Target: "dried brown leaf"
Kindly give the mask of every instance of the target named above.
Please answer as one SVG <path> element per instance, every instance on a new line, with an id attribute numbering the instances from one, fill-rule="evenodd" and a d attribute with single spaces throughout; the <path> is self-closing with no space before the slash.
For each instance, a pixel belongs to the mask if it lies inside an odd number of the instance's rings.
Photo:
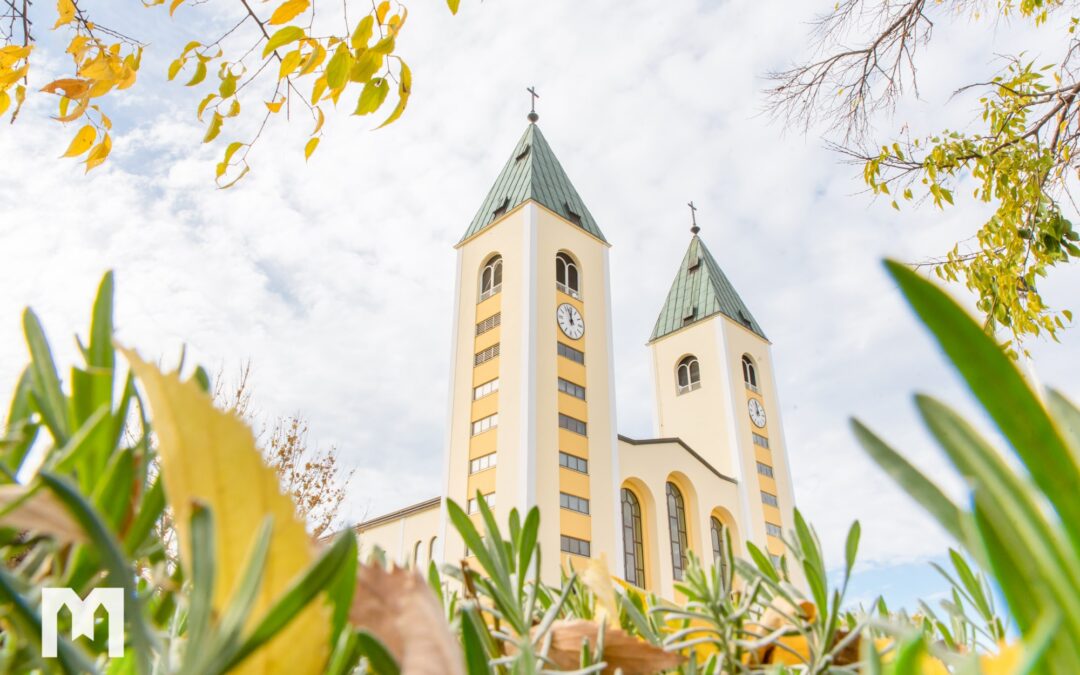
<path id="1" fill-rule="evenodd" d="M 31 495 L 28 487 L 21 485 L 9 484 L 0 486 L 0 509 L 5 510 L 17 502 L 22 501 L 10 511 L 0 516 L 0 524 L 22 530 L 28 530 L 49 535 L 64 543 L 84 543 L 88 541 L 85 534 L 79 525 L 59 501 L 50 493 L 40 489 Z"/>
<path id="2" fill-rule="evenodd" d="M 603 659 L 608 665 L 604 671 L 605 675 L 613 675 L 619 668 L 624 675 L 647 675 L 674 669 L 685 659 L 677 653 L 669 652 L 616 628 L 606 627 L 604 635 L 604 646 Z M 595 650 L 600 625 L 592 621 L 579 619 L 555 621 L 551 627 L 551 642 L 547 656 L 562 670 L 577 670 L 580 666 L 580 656 L 585 640 Z"/>
<path id="3" fill-rule="evenodd" d="M 350 611 L 350 621 L 355 627 L 367 630 L 379 639 L 396 660 L 403 675 L 464 675 L 462 654 L 459 645 L 450 632 L 440 603 L 423 578 L 414 571 L 402 568 L 386 569 L 379 565 L 360 565 L 357 576 L 357 585 Z"/>

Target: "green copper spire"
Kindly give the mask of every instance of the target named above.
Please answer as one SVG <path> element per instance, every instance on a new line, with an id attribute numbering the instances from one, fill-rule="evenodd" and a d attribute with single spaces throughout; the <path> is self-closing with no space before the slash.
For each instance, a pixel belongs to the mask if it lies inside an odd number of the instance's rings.
<path id="1" fill-rule="evenodd" d="M 504 214 L 530 199 L 537 202 L 605 242 L 604 236 L 536 124 L 530 123 L 461 240 L 463 241 L 482 230 Z"/>
<path id="2" fill-rule="evenodd" d="M 681 328 L 719 313 L 746 327 L 764 339 L 767 338 L 701 239 L 695 232 L 656 323 L 650 341 L 663 337 Z"/>

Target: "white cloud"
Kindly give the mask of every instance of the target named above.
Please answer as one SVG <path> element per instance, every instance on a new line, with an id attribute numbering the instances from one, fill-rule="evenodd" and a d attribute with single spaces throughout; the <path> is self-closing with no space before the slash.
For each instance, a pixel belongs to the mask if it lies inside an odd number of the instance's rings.
<path id="1" fill-rule="evenodd" d="M 842 165 L 814 139 L 786 133 L 762 115 L 762 74 L 798 56 L 811 10 L 774 0 L 751 3 L 503 2 L 466 2 L 456 19 L 437 6 L 414 7 L 399 46 L 416 74 L 413 101 L 401 122 L 373 134 L 370 121 L 347 116 L 346 102 L 309 163 L 300 154 L 306 128 L 272 128 L 253 157 L 254 173 L 231 191 L 214 191 L 211 180 L 218 147 L 200 147 L 202 128 L 192 119 L 198 93 L 162 82 L 167 61 L 191 35 L 183 22 L 154 21 L 135 11 L 136 28 L 153 43 L 141 79 L 116 112 L 115 161 L 85 177 L 77 165 L 57 158 L 66 144 L 39 103 L 0 137 L 0 241 L 6 253 L 0 279 L 0 389 L 8 392 L 25 358 L 17 314 L 26 303 L 37 308 L 65 361 L 75 354 L 70 333 L 85 330 L 94 284 L 106 268 L 117 269 L 120 338 L 151 355 L 174 356 L 185 343 L 196 360 L 212 365 L 254 359 L 253 385 L 261 407 L 271 413 L 305 412 L 314 440 L 337 446 L 358 472 L 350 499 L 354 519 L 435 495 L 441 470 L 454 244 L 525 126 L 526 85 L 537 85 L 543 131 L 611 242 L 620 428 L 633 436 L 651 432 L 651 397 L 645 342 L 688 240 L 686 201 L 696 200 L 705 240 L 772 340 L 798 499 L 837 562 L 848 521 L 861 519 L 867 560 L 890 565 L 940 553 L 947 538 L 863 456 L 847 429 L 847 416 L 857 414 L 955 491 L 958 486 L 917 421 L 908 397 L 915 388 L 938 393 L 968 412 L 973 407 L 886 277 L 877 260 L 886 255 L 910 261 L 938 252 L 979 223 L 979 205 L 897 214 L 863 194 L 856 167 Z M 984 34 L 963 24 L 941 30 L 931 55 L 956 67 L 924 69 L 923 101 L 905 107 L 883 134 L 908 118 L 924 129 L 967 121 L 972 110 L 942 117 L 951 88 L 989 70 Z M 1076 330 L 1035 351 L 1043 378 L 1080 398 Z M 1072 269 L 1045 289 L 1053 302 L 1071 302 L 1078 274 Z M 177 101 L 175 110 L 158 110 L 165 96 Z M 1007 30 L 995 38 L 1014 46 Z"/>

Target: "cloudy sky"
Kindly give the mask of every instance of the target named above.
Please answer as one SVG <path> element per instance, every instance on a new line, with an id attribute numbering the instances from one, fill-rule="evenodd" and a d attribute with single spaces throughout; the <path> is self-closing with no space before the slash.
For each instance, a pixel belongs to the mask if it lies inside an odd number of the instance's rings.
<path id="1" fill-rule="evenodd" d="M 986 212 L 978 203 L 897 213 L 863 193 L 858 168 L 841 164 L 816 135 L 787 131 L 762 114 L 763 74 L 803 55 L 809 20 L 833 1 L 736 0 L 708 2 L 465 0 L 456 18 L 437 0 L 415 2 L 398 47 L 414 73 L 414 96 L 403 120 L 375 133 L 372 121 L 341 114 L 328 119 L 326 139 L 308 164 L 302 158 L 307 122 L 271 127 L 252 157 L 253 173 L 232 191 L 215 191 L 212 170 L 225 142 L 243 135 L 228 126 L 215 147 L 200 146 L 203 130 L 193 117 L 201 93 L 164 81 L 168 63 L 187 40 L 214 37 L 238 19 L 231 2 L 183 8 L 172 22 L 161 9 L 116 8 L 98 21 L 150 42 L 137 87 L 108 100 L 116 124 L 113 158 L 86 177 L 76 163 L 58 159 L 73 132 L 47 119 L 53 102 L 32 96 L 16 125 L 0 130 L 0 391 L 9 391 L 26 360 L 18 313 L 29 303 L 39 312 L 64 363 L 75 357 L 74 331 L 85 332 L 94 287 L 105 269 L 117 270 L 119 335 L 146 355 L 174 359 L 183 344 L 197 361 L 230 372 L 251 358 L 256 404 L 266 417 L 298 412 L 310 419 L 312 440 L 336 447 L 356 475 L 350 490 L 348 519 L 361 519 L 435 495 L 441 467 L 455 244 L 526 125 L 528 84 L 538 87 L 542 130 L 611 242 L 619 431 L 648 437 L 653 426 L 646 340 L 689 238 L 686 201 L 696 201 L 703 237 L 773 342 L 774 355 L 798 503 L 816 525 L 834 563 L 840 561 L 843 536 L 852 518 L 863 521 L 863 569 L 855 595 L 868 599 L 878 592 L 903 602 L 941 589 L 924 562 L 944 552 L 949 540 L 861 454 L 846 426 L 849 416 L 860 416 L 953 490 L 959 489 L 913 413 L 911 392 L 928 391 L 967 411 L 973 409 L 961 387 L 881 271 L 881 257 L 920 260 L 971 234 Z M 977 117 L 974 99 L 949 99 L 954 88 L 998 68 L 994 54 L 1044 45 L 1025 28 L 942 18 L 920 74 L 920 96 L 877 124 L 886 138 L 907 122 L 915 131 L 967 125 Z M 1033 345 L 1038 376 L 1080 399 L 1080 335 L 1073 329 L 1057 344 Z M 31 75 L 34 88 L 63 72 L 62 50 L 47 35 Z M 1073 270 L 1057 274 L 1043 291 L 1054 306 L 1075 300 L 1080 274 Z"/>

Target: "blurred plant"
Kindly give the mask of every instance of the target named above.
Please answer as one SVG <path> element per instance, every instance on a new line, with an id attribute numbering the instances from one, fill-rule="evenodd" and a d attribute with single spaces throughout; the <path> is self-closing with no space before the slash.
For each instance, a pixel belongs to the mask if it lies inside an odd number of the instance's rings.
<path id="1" fill-rule="evenodd" d="M 1024 667 L 1018 672 L 1080 672 L 1080 498 L 1080 411 L 1055 390 L 1046 391 L 1045 401 L 1031 388 L 1015 365 L 949 295 L 907 268 L 892 261 L 886 265 L 906 297 L 1012 449 L 1008 454 L 999 451 L 954 411 L 930 396 L 916 395 L 916 405 L 929 430 L 970 489 L 969 507 L 958 506 L 934 483 L 861 423 L 853 420 L 854 430 L 866 451 L 956 539 L 1000 589 L 1024 642 Z M 947 631 L 941 621 L 935 623 L 947 645 L 966 648 L 979 647 L 981 639 L 1002 644 L 1006 629 L 994 613 L 984 582 L 974 575 L 962 557 L 953 552 L 951 559 L 960 583 L 954 582 L 954 601 L 947 607 L 951 620 L 960 624 Z M 983 629 L 968 619 L 962 600 L 979 614 Z"/>
<path id="2" fill-rule="evenodd" d="M 314 0 L 275 0 L 272 9 L 263 9 L 241 0 L 223 34 L 190 41 L 168 68 L 169 81 L 185 72 L 186 86 L 197 87 L 214 74 L 195 114 L 208 125 L 202 142 L 215 141 L 228 121 L 242 115 L 241 93 L 262 101 L 266 107 L 255 105 L 254 116 L 262 120 L 251 137 L 228 144 L 215 171 L 219 187 L 231 187 L 251 169 L 247 158 L 272 116 L 283 113 L 290 120 L 294 108 L 309 118 L 313 128 L 304 147 L 305 159 L 311 156 L 321 139 L 328 105 L 335 105 L 348 90 L 357 96 L 353 115 L 369 115 L 381 109 L 393 88 L 397 103 L 379 127 L 395 122 L 404 112 L 412 91 L 412 74 L 404 60 L 395 52 L 397 39 L 409 12 L 398 2 L 344 3 L 339 11 L 321 15 L 317 24 Z M 106 95 L 135 85 L 145 43 L 93 21 L 86 7 L 91 0 L 57 0 L 54 30 L 63 29 L 71 37 L 65 52 L 71 56 L 73 73 L 48 83 L 40 91 L 58 97 L 58 122 L 82 122 L 63 157 L 83 157 L 87 172 L 105 162 L 112 150 L 112 121 L 98 103 Z M 31 57 L 38 40 L 33 25 L 49 25 L 27 0 L 6 2 L 6 12 L 0 25 L 0 117 L 15 103 L 9 119 L 14 122 L 26 97 Z M 170 16 L 182 8 L 186 0 L 168 0 Z M 146 7 L 165 5 L 167 0 L 145 0 Z M 445 0 L 455 15 L 461 0 Z"/>
<path id="3" fill-rule="evenodd" d="M 975 563 L 951 550 L 948 568 L 937 566 L 953 589 L 937 610 L 922 602 L 916 615 L 892 611 L 879 599 L 870 610 L 852 610 L 844 604 L 862 533 L 857 521 L 848 532 L 842 573 L 830 577 L 817 533 L 797 510 L 779 566 L 749 541 L 749 560 L 706 566 L 693 555 L 674 599 L 662 599 L 612 578 L 604 558 L 580 560 L 552 587 L 541 580 L 540 513 L 509 511 L 505 535 L 481 494 L 474 516 L 448 501 L 448 516 L 470 551 L 460 565 L 428 568 L 427 580 L 408 569 L 389 567 L 376 550 L 363 565 L 350 529 L 322 548 L 313 541 L 243 418 L 214 406 L 206 371 L 164 373 L 131 351 L 121 350 L 132 371 L 121 375 L 112 343 L 112 275 L 105 275 L 95 303 L 89 343 L 78 342 L 84 365 L 74 368 L 67 393 L 37 317 L 28 309 L 23 321 L 32 362 L 18 382 L 0 448 L 0 672 L 145 674 L 290 673 L 460 675 L 558 672 L 644 674 L 858 673 L 867 675 L 1065 673 L 1077 667 L 1077 504 L 1068 497 L 1076 482 L 1080 412 L 1052 391 L 1044 407 L 1009 360 L 975 322 L 930 283 L 893 264 L 890 271 L 967 380 L 1027 471 L 1020 475 L 968 425 L 931 398 L 917 398 L 925 420 L 973 491 L 970 511 L 961 508 L 861 424 L 855 430 L 873 457 L 941 521 Z M 81 595 L 103 585 L 123 589 L 127 638 L 123 657 L 108 660 L 104 629 L 88 640 L 59 640 L 57 660 L 41 657 L 41 589 L 69 586 Z M 170 511 L 174 517 L 176 541 L 173 561 L 154 524 Z M 1021 637 L 1010 643 L 1011 628 L 993 604 L 999 588 Z M 71 618 L 61 616 L 60 634 L 70 633 Z M 723 543 L 731 560 L 736 548 L 728 535 Z"/>

